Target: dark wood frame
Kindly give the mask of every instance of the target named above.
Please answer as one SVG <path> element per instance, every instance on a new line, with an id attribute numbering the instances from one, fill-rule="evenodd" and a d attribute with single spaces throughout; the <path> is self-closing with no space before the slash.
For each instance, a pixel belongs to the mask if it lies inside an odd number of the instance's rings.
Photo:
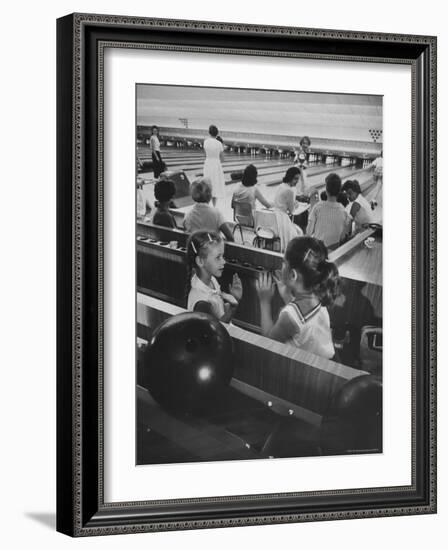
<path id="1" fill-rule="evenodd" d="M 167 20 L 86 14 L 73 14 L 58 20 L 57 25 L 57 143 L 58 320 L 57 423 L 57 530 L 73 536 L 78 536 L 290 522 L 430 513 L 436 512 L 436 279 L 436 37 L 431 37 L 190 21 Z M 412 69 L 412 190 L 413 242 L 412 285 L 413 293 L 412 436 L 412 485 L 403 487 L 244 496 L 234 498 L 220 497 L 185 501 L 143 502 L 104 503 L 102 473 L 102 327 L 103 301 L 102 108 L 103 49 L 108 45 L 129 48 L 155 47 L 181 50 L 370 62 L 410 64 Z"/>

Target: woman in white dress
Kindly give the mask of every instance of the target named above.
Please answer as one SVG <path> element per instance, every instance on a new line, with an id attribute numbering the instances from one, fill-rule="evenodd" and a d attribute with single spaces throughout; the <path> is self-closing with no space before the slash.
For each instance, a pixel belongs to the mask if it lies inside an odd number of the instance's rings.
<path id="1" fill-rule="evenodd" d="M 212 203 L 215 207 L 218 199 L 223 199 L 225 196 L 225 181 L 224 174 L 221 162 L 223 159 L 223 144 L 215 138 L 218 136 L 218 128 L 212 124 L 209 128 L 209 133 L 210 137 L 205 140 L 203 145 L 206 156 L 203 173 L 204 178 L 208 178 L 212 186 Z"/>

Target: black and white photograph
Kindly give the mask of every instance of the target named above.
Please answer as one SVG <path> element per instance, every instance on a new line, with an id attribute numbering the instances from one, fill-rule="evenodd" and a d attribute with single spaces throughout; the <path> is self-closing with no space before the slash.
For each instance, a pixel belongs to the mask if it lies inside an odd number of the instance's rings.
<path id="1" fill-rule="evenodd" d="M 383 452 L 383 318 L 383 255 L 383 96 L 375 95 L 165 85 L 142 82 L 135 85 L 136 236 L 136 465 L 373 454 Z"/>

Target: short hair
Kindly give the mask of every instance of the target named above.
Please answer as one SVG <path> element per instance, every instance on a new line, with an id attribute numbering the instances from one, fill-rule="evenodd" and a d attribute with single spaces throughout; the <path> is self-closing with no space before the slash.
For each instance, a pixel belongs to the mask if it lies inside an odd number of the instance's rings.
<path id="1" fill-rule="evenodd" d="M 358 194 L 361 194 L 361 189 L 358 181 L 356 180 L 348 180 L 343 184 L 342 189 L 342 191 L 346 192 L 350 190 L 351 190 Z"/>
<path id="2" fill-rule="evenodd" d="M 283 182 L 286 183 L 290 183 L 296 175 L 300 174 L 300 169 L 294 166 L 289 168 L 288 169 L 283 178 Z"/>
<path id="3" fill-rule="evenodd" d="M 191 194 L 192 198 L 195 202 L 202 203 L 209 203 L 212 197 L 212 187 L 210 181 L 206 178 L 197 178 L 191 185 Z"/>
<path id="4" fill-rule="evenodd" d="M 157 129 L 158 133 L 159 131 L 159 127 L 157 125 L 153 125 L 152 127 L 151 125 L 151 133 L 153 133 L 153 130 L 156 129 Z"/>
<path id="5" fill-rule="evenodd" d="M 215 125 L 210 125 L 209 128 L 209 134 L 213 137 L 219 136 L 218 135 L 219 132 L 218 129 Z"/>
<path id="6" fill-rule="evenodd" d="M 299 143 L 300 143 L 301 146 L 303 146 L 303 144 L 306 140 L 310 146 L 311 144 L 311 140 L 309 136 L 303 136 Z"/>
<path id="7" fill-rule="evenodd" d="M 174 196 L 176 192 L 176 188 L 174 182 L 168 179 L 166 180 L 160 180 L 156 182 L 154 189 L 154 195 L 157 200 L 162 203 L 170 201 Z"/>
<path id="8" fill-rule="evenodd" d="M 326 176 L 325 180 L 326 184 L 326 190 L 328 195 L 333 197 L 337 197 L 341 190 L 342 184 L 340 176 L 336 173 L 333 172 Z"/>
<path id="9" fill-rule="evenodd" d="M 247 187 L 250 187 L 256 184 L 257 180 L 258 172 L 256 167 L 252 164 L 246 166 L 243 173 L 241 182 L 243 183 L 241 184 Z"/>
<path id="10" fill-rule="evenodd" d="M 338 194 L 337 199 L 337 201 L 345 207 L 349 204 L 349 200 L 345 192 L 343 191 L 342 191 Z"/>

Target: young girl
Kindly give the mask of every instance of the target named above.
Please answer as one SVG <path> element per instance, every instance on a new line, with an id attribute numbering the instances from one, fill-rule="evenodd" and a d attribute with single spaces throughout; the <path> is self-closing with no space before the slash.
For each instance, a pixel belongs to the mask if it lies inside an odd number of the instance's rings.
<path id="1" fill-rule="evenodd" d="M 225 266 L 224 251 L 224 241 L 217 232 L 198 231 L 190 235 L 187 244 L 187 291 L 188 295 L 187 308 L 191 311 L 201 311 L 212 315 L 224 322 L 230 321 L 242 297 L 242 285 L 238 275 L 234 274 L 232 282 L 229 289 L 230 293 L 222 292 L 217 279 L 221 277 Z"/>
<path id="2" fill-rule="evenodd" d="M 297 237 L 290 242 L 286 251 L 280 278 L 275 280 L 280 294 L 287 305 L 282 309 L 276 322 L 272 321 L 271 302 L 274 292 L 274 282 L 271 274 L 263 273 L 257 282 L 257 290 L 260 302 L 262 334 L 279 341 L 291 344 L 320 356 L 330 359 L 335 355 L 331 332 L 329 316 L 326 306 L 331 304 L 339 293 L 339 278 L 336 266 L 327 260 L 327 250 L 322 241 L 309 237 Z"/>

